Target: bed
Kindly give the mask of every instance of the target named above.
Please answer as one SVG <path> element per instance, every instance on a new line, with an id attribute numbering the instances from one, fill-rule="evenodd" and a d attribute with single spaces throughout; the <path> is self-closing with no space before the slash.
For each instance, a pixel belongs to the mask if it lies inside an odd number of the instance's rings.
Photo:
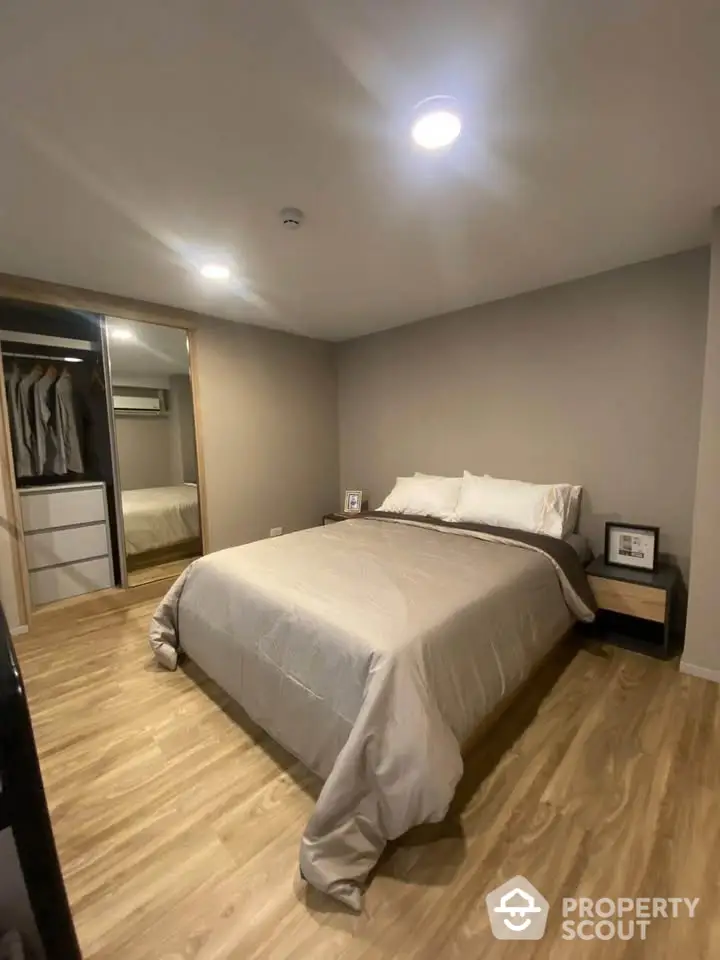
<path id="1" fill-rule="evenodd" d="M 166 594 L 152 621 L 149 642 L 158 661 L 172 670 L 182 650 L 245 709 L 250 717 L 326 782 L 300 844 L 300 870 L 306 881 L 359 911 L 363 886 L 387 842 L 418 824 L 444 818 L 463 770 L 462 749 L 479 725 L 520 685 L 577 619 L 593 619 L 593 600 L 578 555 L 570 544 L 542 535 L 420 518 L 374 514 L 218 552 L 194 561 Z"/>
<path id="2" fill-rule="evenodd" d="M 160 552 L 167 553 L 175 551 L 180 555 L 188 556 L 200 552 L 200 530 L 197 486 L 193 484 L 182 484 L 174 486 L 125 490 L 122 494 L 122 504 L 126 552 L 129 559 L 149 556 Z"/>

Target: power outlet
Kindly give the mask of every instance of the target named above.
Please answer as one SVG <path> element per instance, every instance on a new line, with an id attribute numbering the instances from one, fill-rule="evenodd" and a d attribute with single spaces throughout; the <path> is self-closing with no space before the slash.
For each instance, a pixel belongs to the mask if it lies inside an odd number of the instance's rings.
<path id="1" fill-rule="evenodd" d="M 270 537 L 277 537 L 283 534 L 283 527 L 275 527 L 270 529 Z"/>

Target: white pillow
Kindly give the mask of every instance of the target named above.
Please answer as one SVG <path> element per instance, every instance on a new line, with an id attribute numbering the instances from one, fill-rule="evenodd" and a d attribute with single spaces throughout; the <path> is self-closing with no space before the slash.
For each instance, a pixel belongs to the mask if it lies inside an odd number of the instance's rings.
<path id="1" fill-rule="evenodd" d="M 582 486 L 572 485 L 571 487 L 569 507 L 566 525 L 566 532 L 562 535 L 565 537 L 573 533 L 577 532 L 580 516 L 582 490 Z"/>
<path id="2" fill-rule="evenodd" d="M 562 484 L 543 485 L 558 488 L 558 491 L 565 504 L 564 510 L 563 529 L 562 537 L 566 538 L 570 535 L 576 532 L 579 524 L 582 492 L 583 488 L 581 485 Z M 508 479 L 507 483 L 526 483 L 523 481 L 509 481 Z M 491 475 L 485 473 L 484 477 L 490 477 Z M 567 496 L 567 502 L 564 501 Z"/>
<path id="3" fill-rule="evenodd" d="M 444 475 L 431 475 L 418 471 L 417 470 L 414 474 L 415 477 L 422 477 L 434 479 L 454 479 L 461 483 L 463 477 L 451 478 Z"/>
<path id="4" fill-rule="evenodd" d="M 540 485 L 488 477 L 477 477 L 465 471 L 461 487 L 456 513 L 457 520 L 509 527 L 561 538 L 571 531 L 567 529 L 570 514 L 571 484 Z"/>
<path id="5" fill-rule="evenodd" d="M 462 483 L 462 478 L 452 478 L 418 475 L 411 477 L 398 477 L 393 489 L 380 506 L 381 511 L 394 512 L 412 515 L 424 515 L 451 521 L 455 519 L 455 512 Z"/>

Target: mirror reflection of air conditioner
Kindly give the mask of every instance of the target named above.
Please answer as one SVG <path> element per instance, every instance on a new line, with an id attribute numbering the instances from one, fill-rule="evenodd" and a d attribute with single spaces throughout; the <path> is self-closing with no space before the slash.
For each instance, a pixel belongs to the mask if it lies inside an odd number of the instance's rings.
<path id="1" fill-rule="evenodd" d="M 115 393 L 113 396 L 113 406 L 115 411 L 123 413 L 161 414 L 164 410 L 160 394 L 139 396 L 137 395 L 124 395 Z"/>

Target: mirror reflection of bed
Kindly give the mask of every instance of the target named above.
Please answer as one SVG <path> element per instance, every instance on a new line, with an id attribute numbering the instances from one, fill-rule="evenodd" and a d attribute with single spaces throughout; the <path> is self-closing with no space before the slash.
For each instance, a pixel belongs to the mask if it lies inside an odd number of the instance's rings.
<path id="1" fill-rule="evenodd" d="M 128 586 L 137 586 L 154 580 L 176 578 L 191 561 L 202 554 L 196 447 L 187 335 L 182 329 L 108 317 L 108 335 L 115 429 L 116 454 L 120 484 Z"/>

